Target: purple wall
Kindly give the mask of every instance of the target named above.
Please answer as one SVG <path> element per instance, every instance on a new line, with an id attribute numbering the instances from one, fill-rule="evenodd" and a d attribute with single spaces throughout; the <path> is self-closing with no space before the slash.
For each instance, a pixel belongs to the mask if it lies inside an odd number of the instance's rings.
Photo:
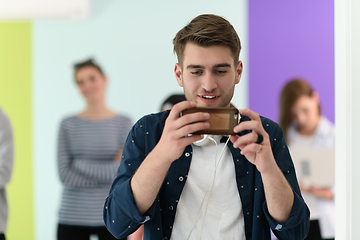
<path id="1" fill-rule="evenodd" d="M 278 118 L 279 95 L 284 84 L 292 77 L 302 77 L 308 80 L 315 90 L 319 92 L 323 113 L 334 123 L 334 2 L 326 0 L 276 1 L 261 0 L 249 1 L 249 70 L 249 108 L 277 122 Z"/>

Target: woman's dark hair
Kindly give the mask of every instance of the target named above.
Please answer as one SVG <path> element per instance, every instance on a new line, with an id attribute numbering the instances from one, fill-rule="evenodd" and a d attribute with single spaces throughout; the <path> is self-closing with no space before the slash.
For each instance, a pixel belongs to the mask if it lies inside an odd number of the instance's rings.
<path id="1" fill-rule="evenodd" d="M 94 60 L 90 58 L 91 59 L 89 59 L 85 61 L 74 64 L 75 75 L 80 69 L 81 69 L 85 67 L 93 67 L 97 69 L 103 76 L 105 76 L 102 70 L 98 64 Z"/>

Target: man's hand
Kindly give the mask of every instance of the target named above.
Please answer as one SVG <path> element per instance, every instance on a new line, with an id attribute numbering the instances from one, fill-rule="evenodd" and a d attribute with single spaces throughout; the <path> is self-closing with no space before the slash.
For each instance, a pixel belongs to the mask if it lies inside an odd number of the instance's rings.
<path id="1" fill-rule="evenodd" d="M 248 109 L 238 110 L 240 114 L 250 117 L 251 121 L 246 121 L 242 122 L 233 129 L 236 134 L 245 130 L 252 130 L 252 132 L 242 136 L 234 135 L 230 137 L 230 140 L 233 144 L 235 148 L 241 148 L 241 154 L 245 156 L 251 163 L 255 165 L 260 173 L 264 173 L 269 170 L 271 170 L 275 167 L 277 167 L 272 151 L 270 143 L 269 136 L 262 126 L 261 120 L 259 115 L 252 111 Z M 256 143 L 259 134 L 263 135 L 263 141 L 259 144 Z"/>
<path id="2" fill-rule="evenodd" d="M 144 214 L 150 207 L 153 203 L 158 193 L 172 162 L 180 157 L 187 146 L 193 142 L 199 140 L 203 137 L 199 135 L 195 135 L 187 136 L 191 133 L 200 130 L 205 129 L 209 127 L 209 123 L 205 121 L 210 117 L 208 113 L 199 113 L 187 114 L 184 116 L 180 117 L 181 110 L 182 111 L 189 108 L 195 107 L 195 104 L 187 101 L 184 101 L 173 106 L 173 107 L 166 121 L 162 135 L 158 143 L 155 147 L 144 160 L 134 175 L 131 181 L 131 187 L 138 208 L 141 214 Z"/>
<path id="3" fill-rule="evenodd" d="M 173 106 L 167 119 L 166 120 L 164 129 L 160 140 L 154 150 L 158 152 L 162 152 L 164 157 L 169 161 L 172 162 L 180 157 L 185 149 L 188 145 L 194 142 L 202 139 L 202 135 L 194 135 L 188 136 L 192 133 L 201 130 L 209 128 L 210 124 L 206 120 L 210 118 L 210 115 L 207 113 L 198 112 L 198 113 L 187 114 L 179 118 L 181 112 L 186 109 L 192 108 L 196 106 L 195 104 L 187 101 L 183 101 Z"/>

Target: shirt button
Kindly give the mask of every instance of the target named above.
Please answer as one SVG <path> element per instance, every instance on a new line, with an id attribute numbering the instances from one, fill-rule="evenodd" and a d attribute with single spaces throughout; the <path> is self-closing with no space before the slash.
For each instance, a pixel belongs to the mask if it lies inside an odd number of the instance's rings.
<path id="1" fill-rule="evenodd" d="M 279 224 L 274 228 L 277 230 L 281 230 L 282 229 L 282 225 L 280 224 Z"/>
<path id="2" fill-rule="evenodd" d="M 163 240 L 168 240 L 168 238 L 166 237 L 164 237 Z"/>
<path id="3" fill-rule="evenodd" d="M 185 155 L 187 157 L 191 156 L 190 155 L 190 153 L 186 152 Z"/>
<path id="4" fill-rule="evenodd" d="M 179 178 L 179 182 L 180 180 L 182 182 L 184 179 L 181 175 Z"/>
<path id="5" fill-rule="evenodd" d="M 174 209 L 173 206 L 169 206 L 169 210 L 173 210 Z"/>

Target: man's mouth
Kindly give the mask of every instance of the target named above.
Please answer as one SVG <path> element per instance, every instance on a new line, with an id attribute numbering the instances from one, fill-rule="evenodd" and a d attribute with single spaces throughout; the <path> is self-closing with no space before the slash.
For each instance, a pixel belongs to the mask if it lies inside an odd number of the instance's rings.
<path id="1" fill-rule="evenodd" d="M 202 97 L 202 98 L 209 99 L 214 99 L 217 97 L 215 96 L 205 95 L 203 96 Z"/>

